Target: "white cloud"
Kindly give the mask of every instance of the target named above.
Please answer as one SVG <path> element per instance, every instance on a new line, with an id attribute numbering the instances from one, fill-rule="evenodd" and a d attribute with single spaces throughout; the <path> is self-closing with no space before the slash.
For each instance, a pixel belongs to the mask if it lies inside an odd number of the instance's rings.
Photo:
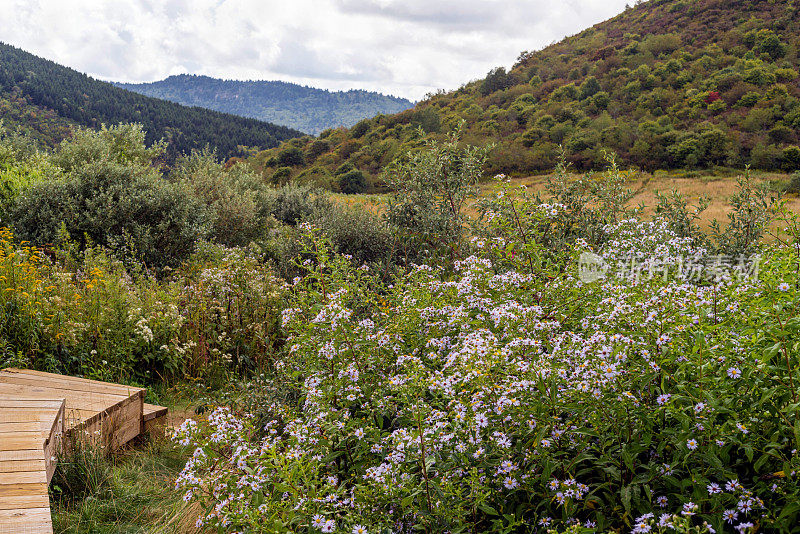
<path id="1" fill-rule="evenodd" d="M 132 82 L 152 81 L 183 72 L 235 79 L 279 79 L 332 89 L 363 88 L 418 99 L 437 89 L 451 89 L 481 76 L 496 65 L 510 66 L 521 51 L 537 49 L 620 12 L 626 0 L 31 0 L 0 0 L 0 40 L 102 79 Z"/>

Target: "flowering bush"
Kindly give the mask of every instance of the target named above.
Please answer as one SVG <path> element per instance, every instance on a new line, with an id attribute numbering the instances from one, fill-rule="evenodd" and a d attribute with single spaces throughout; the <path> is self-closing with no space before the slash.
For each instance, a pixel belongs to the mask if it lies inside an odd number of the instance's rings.
<path id="1" fill-rule="evenodd" d="M 50 256 L 16 241 L 9 229 L 0 230 L 0 367 L 13 365 L 83 375 L 102 380 L 122 380 L 149 383 L 166 378 L 205 378 L 218 377 L 234 367 L 253 368 L 267 364 L 279 339 L 278 322 L 283 286 L 262 263 L 243 250 L 210 246 L 167 280 L 158 280 L 144 273 L 131 272 L 100 248 L 89 248 L 76 258 L 67 251 L 56 251 Z"/>
<path id="2" fill-rule="evenodd" d="M 800 515 L 798 397 L 800 330 L 796 247 L 778 246 L 765 250 L 759 278 L 742 279 L 716 269 L 694 282 L 675 270 L 623 279 L 611 276 L 594 283 L 582 283 L 575 266 L 578 254 L 590 248 L 579 238 L 555 259 L 529 230 L 544 234 L 559 220 L 560 206 L 526 207 L 535 225 L 513 224 L 513 210 L 496 210 L 486 236 L 473 239 L 474 255 L 458 262 L 452 276 L 432 266 L 418 266 L 386 287 L 378 287 L 370 274 L 329 251 L 320 235 L 309 231 L 307 275 L 295 281 L 282 321 L 289 334 L 288 349 L 263 387 L 258 407 L 220 407 L 204 420 L 185 422 L 175 438 L 195 451 L 176 484 L 191 499 L 206 506 L 199 522 L 227 532 L 523 532 L 557 530 L 657 532 L 790 531 Z M 612 264 L 633 256 L 668 267 L 704 253 L 691 239 L 677 236 L 666 221 L 641 222 L 625 219 L 604 226 L 595 253 Z"/>

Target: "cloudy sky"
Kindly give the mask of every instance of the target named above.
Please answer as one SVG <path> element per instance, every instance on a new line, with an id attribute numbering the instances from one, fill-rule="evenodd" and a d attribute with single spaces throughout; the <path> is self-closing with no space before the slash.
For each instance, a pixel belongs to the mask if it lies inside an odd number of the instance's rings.
<path id="1" fill-rule="evenodd" d="M 485 74 L 492 66 L 510 66 L 522 50 L 534 50 L 623 11 L 626 0 L 0 0 L 0 40 L 102 79 L 130 82 L 154 81 L 172 74 L 189 73 L 232 79 L 278 79 L 331 89 L 363 88 L 416 99 L 438 89 L 452 89 Z"/>

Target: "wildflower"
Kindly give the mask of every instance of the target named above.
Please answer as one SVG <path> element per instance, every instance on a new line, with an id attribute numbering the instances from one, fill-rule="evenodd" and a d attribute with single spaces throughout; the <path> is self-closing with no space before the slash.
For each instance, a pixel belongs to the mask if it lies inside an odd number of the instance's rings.
<path id="1" fill-rule="evenodd" d="M 353 529 L 352 534 L 368 534 L 368 532 L 366 528 L 361 525 L 355 525 Z"/>
<path id="2" fill-rule="evenodd" d="M 743 434 L 747 434 L 750 432 L 749 431 L 745 425 L 741 423 L 737 423 L 736 426 Z"/>
<path id="3" fill-rule="evenodd" d="M 315 528 L 320 529 L 325 525 L 325 521 L 323 517 L 319 514 L 313 516 L 311 524 L 311 526 Z"/>
<path id="4" fill-rule="evenodd" d="M 694 439 L 692 438 L 687 441 L 687 448 L 690 450 L 696 450 L 698 446 L 698 442 Z"/>
<path id="5" fill-rule="evenodd" d="M 737 503 L 737 507 L 741 512 L 746 513 L 752 510 L 752 506 L 753 502 L 751 499 L 743 499 L 745 500 L 741 500 Z"/>
<path id="6" fill-rule="evenodd" d="M 324 533 L 331 533 L 335 531 L 336 530 L 335 521 L 333 520 L 327 520 L 322 527 L 321 530 Z"/>
<path id="7" fill-rule="evenodd" d="M 665 508 L 667 506 L 668 502 L 668 498 L 665 496 L 660 496 L 656 498 L 656 502 L 661 508 Z"/>
<path id="8" fill-rule="evenodd" d="M 722 491 L 720 486 L 716 483 L 712 483 L 707 486 L 707 490 L 710 495 L 718 494 Z"/>
<path id="9" fill-rule="evenodd" d="M 735 367 L 730 367 L 727 371 L 728 376 L 733 379 L 737 379 L 741 377 L 742 374 L 740 369 L 739 369 Z"/>
<path id="10" fill-rule="evenodd" d="M 739 479 L 732 479 L 726 483 L 725 487 L 726 491 L 730 492 L 734 492 L 742 487 L 738 480 Z"/>
<path id="11" fill-rule="evenodd" d="M 668 394 L 662 394 L 657 397 L 657 403 L 662 406 L 668 403 L 672 395 Z"/>
<path id="12" fill-rule="evenodd" d="M 778 290 L 782 292 L 784 292 L 788 291 L 790 287 L 788 283 L 785 282 L 781 282 L 777 287 Z"/>
<path id="13" fill-rule="evenodd" d="M 485 428 L 488 424 L 488 419 L 485 414 L 481 413 L 477 413 L 476 415 L 475 413 L 475 421 L 478 428 Z"/>

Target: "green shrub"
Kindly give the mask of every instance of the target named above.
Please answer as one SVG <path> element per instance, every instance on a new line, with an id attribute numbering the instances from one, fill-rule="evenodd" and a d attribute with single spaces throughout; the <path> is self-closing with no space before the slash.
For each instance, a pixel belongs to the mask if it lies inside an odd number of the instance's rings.
<path id="1" fill-rule="evenodd" d="M 145 140 L 146 134 L 140 124 L 132 124 L 121 124 L 109 127 L 103 125 L 101 130 L 79 129 L 74 133 L 73 137 L 62 142 L 53 156 L 52 162 L 68 173 L 85 165 L 100 161 L 113 162 L 121 165 L 142 166 L 149 166 L 166 151 L 166 143 L 161 141 L 148 147 Z"/>
<path id="2" fill-rule="evenodd" d="M 282 185 L 287 183 L 291 177 L 292 173 L 292 167 L 279 167 L 270 177 L 269 181 L 274 185 Z"/>
<path id="3" fill-rule="evenodd" d="M 367 182 L 365 176 L 360 170 L 355 169 L 339 175 L 338 182 L 339 188 L 342 193 L 349 194 L 359 194 L 364 192 L 367 188 Z"/>
<path id="4" fill-rule="evenodd" d="M 101 161 L 81 165 L 63 179 L 35 184 L 21 194 L 13 211 L 14 226 L 22 238 L 38 245 L 51 245 L 57 243 L 62 229 L 82 246 L 98 244 L 124 254 L 127 249 L 152 268 L 176 267 L 192 253 L 198 240 L 206 237 L 208 233 L 204 209 L 198 202 L 187 196 L 179 185 L 167 181 L 151 169 L 120 164 L 112 161 Z"/>
<path id="5" fill-rule="evenodd" d="M 270 190 L 265 197 L 265 210 L 277 220 L 283 224 L 294 225 L 306 220 L 316 212 L 327 209 L 330 205 L 327 195 L 321 190 L 307 186 L 288 184 L 280 188 Z"/>
<path id="6" fill-rule="evenodd" d="M 397 261 L 395 238 L 384 218 L 365 209 L 355 207 L 341 206 L 333 204 L 327 209 L 317 211 L 312 220 L 313 224 L 322 230 L 323 234 L 328 238 L 337 252 L 350 256 L 355 265 L 367 264 L 377 268 L 381 266 L 392 265 Z"/>
<path id="7" fill-rule="evenodd" d="M 790 193 L 796 194 L 800 194 L 800 171 L 795 171 L 791 176 L 786 191 Z"/>
<path id="8" fill-rule="evenodd" d="M 299 148 L 293 147 L 288 147 L 279 152 L 276 157 L 277 165 L 284 167 L 290 167 L 302 165 L 305 163 L 303 152 Z"/>
<path id="9" fill-rule="evenodd" d="M 462 251 L 465 217 L 462 211 L 467 200 L 476 194 L 476 186 L 483 173 L 483 166 L 486 160 L 487 149 L 459 145 L 460 127 L 442 143 L 429 141 L 424 150 L 413 152 L 392 162 L 382 177 L 394 191 L 388 207 L 389 222 L 403 233 L 401 241 L 412 250 L 432 254 L 449 254 L 451 261 L 460 255 Z"/>
<path id="10" fill-rule="evenodd" d="M 781 160 L 781 166 L 783 170 L 789 172 L 800 171 L 800 147 L 794 146 L 784 148 Z"/>
<path id="11" fill-rule="evenodd" d="M 171 174 L 171 179 L 176 182 L 193 198 L 206 209 L 206 217 L 209 227 L 209 238 L 216 242 L 229 246 L 246 245 L 259 237 L 269 228 L 269 216 L 264 206 L 267 185 L 245 164 L 239 163 L 228 169 L 216 159 L 216 155 L 209 150 L 194 151 L 189 155 L 178 159 Z"/>

